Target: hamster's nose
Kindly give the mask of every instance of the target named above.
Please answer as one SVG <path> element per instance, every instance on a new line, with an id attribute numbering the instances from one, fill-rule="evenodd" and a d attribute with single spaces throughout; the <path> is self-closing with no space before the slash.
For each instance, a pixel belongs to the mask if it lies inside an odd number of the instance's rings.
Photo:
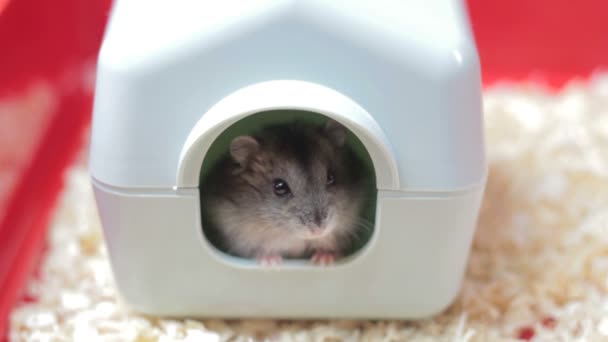
<path id="1" fill-rule="evenodd" d="M 314 222 L 316 226 L 320 228 L 323 226 L 323 222 L 327 217 L 327 212 L 319 210 L 316 210 L 314 214 Z"/>
<path id="2" fill-rule="evenodd" d="M 315 225 L 316 226 L 320 229 L 322 230 L 325 225 L 323 223 L 327 217 L 327 212 L 325 211 L 319 210 L 315 210 L 313 221 Z"/>
<path id="3" fill-rule="evenodd" d="M 314 222 L 316 226 L 320 227 L 321 225 L 321 220 L 322 222 L 321 215 L 317 212 L 316 211 L 314 218 Z"/>
<path id="4" fill-rule="evenodd" d="M 310 232 L 311 232 L 313 236 L 319 236 L 323 234 L 324 233 L 324 229 L 318 226 L 317 226 L 310 228 Z"/>

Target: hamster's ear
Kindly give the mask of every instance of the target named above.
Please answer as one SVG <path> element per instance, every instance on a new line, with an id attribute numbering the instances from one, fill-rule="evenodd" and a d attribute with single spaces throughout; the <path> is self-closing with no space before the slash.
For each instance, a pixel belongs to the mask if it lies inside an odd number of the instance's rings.
<path id="1" fill-rule="evenodd" d="M 254 138 L 250 136 L 238 136 L 231 141 L 230 148 L 230 154 L 235 161 L 241 166 L 245 166 L 258 151 L 259 149 L 259 145 L 258 141 Z"/>
<path id="2" fill-rule="evenodd" d="M 339 147 L 341 147 L 345 144 L 347 136 L 347 132 L 345 127 L 336 121 L 331 119 L 329 119 L 325 124 L 323 128 L 324 133 L 330 140 L 334 144 Z"/>

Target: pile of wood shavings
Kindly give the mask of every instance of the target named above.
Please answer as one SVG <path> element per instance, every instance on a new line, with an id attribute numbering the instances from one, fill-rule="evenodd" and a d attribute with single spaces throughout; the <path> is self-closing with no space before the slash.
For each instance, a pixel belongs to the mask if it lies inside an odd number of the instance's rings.
<path id="1" fill-rule="evenodd" d="M 71 171 L 66 191 L 50 232 L 50 248 L 39 275 L 29 285 L 27 299 L 16 308 L 12 316 L 10 337 L 16 341 L 247 341 L 253 340 L 302 341 L 509 341 L 521 339 L 541 341 L 608 340 L 608 74 L 596 76 L 586 83 L 572 83 L 559 93 L 553 94 L 539 87 L 505 85 L 492 88 L 484 94 L 485 119 L 490 173 L 478 229 L 461 295 L 447 311 L 429 320 L 414 322 L 353 321 L 311 322 L 259 320 L 233 321 L 211 320 L 167 320 L 140 316 L 130 312 L 118 297 L 114 287 L 86 170 L 81 164 Z"/>

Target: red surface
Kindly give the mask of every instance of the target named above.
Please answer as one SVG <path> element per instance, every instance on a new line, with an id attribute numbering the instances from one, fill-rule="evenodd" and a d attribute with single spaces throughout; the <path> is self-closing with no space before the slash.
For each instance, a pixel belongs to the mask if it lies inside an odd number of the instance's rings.
<path id="1" fill-rule="evenodd" d="M 535 329 L 531 326 L 527 326 L 520 329 L 517 334 L 518 339 L 528 341 L 532 339 L 536 334 Z"/>
<path id="2" fill-rule="evenodd" d="M 94 59 L 101 39 L 109 5 L 109 0 L 60 0 L 50 1 L 22 0 L 9 2 L 0 0 L 0 101 L 20 96 L 33 83 L 41 80 L 50 83 L 59 95 L 57 107 L 50 114 L 49 125 L 41 137 L 31 136 L 31 130 L 22 131 L 23 139 L 41 139 L 29 153 L 31 161 L 21 175 L 11 195 L 5 216 L 0 217 L 0 341 L 5 336 L 7 319 L 11 309 L 21 295 L 23 287 L 39 259 L 44 244 L 48 222 L 58 194 L 63 185 L 63 175 L 66 168 L 73 159 L 81 143 L 80 139 L 90 120 L 91 94 L 80 81 L 84 65 Z M 74 80 L 65 77 L 71 73 L 76 73 Z"/>
<path id="3" fill-rule="evenodd" d="M 489 85 L 499 80 L 520 80 L 531 79 L 557 87 L 574 77 L 588 77 L 595 69 L 608 67 L 608 24 L 604 24 L 608 15 L 608 0 L 494 0 L 469 0 L 471 17 L 481 59 L 484 84 Z M 31 160 L 12 193 L 6 216 L 0 218 L 0 338 L 4 336 L 8 314 L 20 295 L 20 291 L 36 264 L 42 248 L 49 219 L 59 192 L 63 186 L 62 177 L 81 143 L 79 138 L 86 129 L 90 120 L 91 94 L 83 88 L 63 90 L 57 109 L 51 113 L 50 125 L 35 148 L 30 152 Z M 67 71 L 81 70 L 83 63 L 96 55 L 111 0 L 57 0 L 53 1 L 27 0 L 12 1 L 0 0 L 0 99 L 20 94 L 34 81 L 42 79 L 58 84 Z M 34 139 L 25 131 L 22 139 Z"/>
<path id="4" fill-rule="evenodd" d="M 57 81 L 61 74 L 68 68 L 78 64 L 95 55 L 99 45 L 107 15 L 108 0 L 58 0 L 52 1 L 30 0 L 10 1 L 0 16 L 0 97 L 9 92 L 17 91 L 36 79 L 42 78 Z"/>
<path id="5" fill-rule="evenodd" d="M 597 68 L 608 68 L 608 0 L 582 0 L 578 1 L 566 0 L 469 0 L 468 5 L 473 28 L 481 59 L 484 83 L 488 85 L 501 80 L 522 80 L 531 79 L 536 82 L 544 82 L 554 87 L 561 86 L 573 77 L 586 78 Z"/>
<path id="6" fill-rule="evenodd" d="M 65 98 L 61 109 L 63 113 L 69 113 L 73 115 L 56 115 L 43 139 L 44 143 L 36 149 L 32 163 L 22 176 L 0 227 L 5 227 L 0 236 L 2 247 L 0 254 L 0 285 L 1 289 L 0 308 L 0 317 L 7 317 L 17 299 L 21 295 L 24 284 L 39 259 L 46 233 L 46 229 L 57 195 L 63 187 L 63 180 L 61 176 L 79 150 L 82 136 L 89 121 L 89 116 L 78 113 L 89 113 L 91 104 L 90 97 L 83 93 L 77 93 Z M 6 322 L 0 321 L 0 331 L 2 331 Z M 42 176 L 40 170 L 44 170 L 46 176 Z"/>

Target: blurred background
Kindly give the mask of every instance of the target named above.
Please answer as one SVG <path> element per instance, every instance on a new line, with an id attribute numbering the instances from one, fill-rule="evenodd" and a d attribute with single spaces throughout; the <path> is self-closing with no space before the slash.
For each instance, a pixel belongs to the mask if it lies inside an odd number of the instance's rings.
<path id="1" fill-rule="evenodd" d="M 63 186 L 62 175 L 86 142 L 90 120 L 94 80 L 95 60 L 111 4 L 111 0 L 0 0 L 0 336 L 3 335 L 3 324 L 27 277 L 35 267 L 43 247 L 46 226 L 57 197 Z M 488 87 L 498 82 L 532 82 L 557 89 L 572 79 L 589 77 L 593 72 L 608 68 L 608 3 L 604 0 L 497 0 L 493 1 L 471 0 L 467 3 L 481 59 L 484 85 Z"/>

